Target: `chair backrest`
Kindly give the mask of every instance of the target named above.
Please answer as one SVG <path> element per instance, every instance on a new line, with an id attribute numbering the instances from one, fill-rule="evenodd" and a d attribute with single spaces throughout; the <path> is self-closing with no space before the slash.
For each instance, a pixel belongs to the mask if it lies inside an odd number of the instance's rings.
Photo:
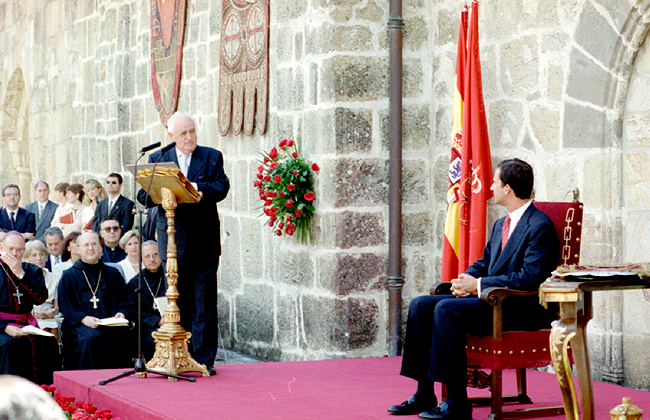
<path id="1" fill-rule="evenodd" d="M 579 202 L 543 202 L 535 201 L 534 204 L 536 208 L 549 216 L 554 223 L 560 243 L 560 252 L 558 258 L 558 266 L 565 265 L 571 265 L 579 263 L 581 237 L 583 214 L 583 203 Z"/>

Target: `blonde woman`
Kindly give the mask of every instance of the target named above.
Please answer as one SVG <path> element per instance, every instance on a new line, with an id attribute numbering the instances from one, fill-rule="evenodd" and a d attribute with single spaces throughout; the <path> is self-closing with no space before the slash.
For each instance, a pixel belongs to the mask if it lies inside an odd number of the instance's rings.
<path id="1" fill-rule="evenodd" d="M 126 232 L 120 240 L 119 243 L 120 247 L 125 250 L 127 257 L 118 263 L 123 268 L 125 280 L 126 283 L 138 274 L 140 246 L 140 235 L 138 231 L 133 229 Z"/>
<path id="2" fill-rule="evenodd" d="M 35 265 L 42 269 L 46 286 L 48 290 L 48 298 L 44 303 L 33 307 L 33 315 L 38 321 L 40 327 L 46 329 L 56 329 L 57 327 L 54 317 L 58 311 L 57 302 L 57 288 L 59 278 L 44 267 L 48 257 L 48 252 L 46 246 L 39 240 L 33 240 L 26 243 L 23 258 L 24 261 Z"/>
<path id="3" fill-rule="evenodd" d="M 95 211 L 98 203 L 108 197 L 101 183 L 95 179 L 90 179 L 86 181 L 84 188 L 85 190 L 84 204 L 87 206 L 92 208 L 93 212 Z"/>

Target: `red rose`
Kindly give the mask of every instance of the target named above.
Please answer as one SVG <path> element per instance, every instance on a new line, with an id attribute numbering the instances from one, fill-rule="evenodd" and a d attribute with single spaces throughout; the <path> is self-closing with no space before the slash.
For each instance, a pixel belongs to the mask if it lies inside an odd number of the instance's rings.
<path id="1" fill-rule="evenodd" d="M 294 140 L 287 140 L 286 146 L 288 147 L 292 147 L 294 143 Z"/>
<path id="2" fill-rule="evenodd" d="M 276 168 L 277 164 L 277 162 L 275 161 L 273 162 L 271 162 L 270 166 L 269 164 L 270 170 L 274 170 Z"/>
<path id="3" fill-rule="evenodd" d="M 279 147 L 283 149 L 287 146 L 287 140 L 286 139 L 282 140 L 279 144 Z"/>
<path id="4" fill-rule="evenodd" d="M 280 209 L 278 207 L 274 207 L 271 209 L 274 214 L 278 212 L 277 211 Z"/>
<path id="5" fill-rule="evenodd" d="M 269 228 L 270 227 L 273 227 L 274 224 L 272 220 L 271 219 L 268 223 Z"/>
<path id="6" fill-rule="evenodd" d="M 254 187 L 260 187 L 262 185 L 262 181 L 258 180 L 254 182 Z"/>
<path id="7" fill-rule="evenodd" d="M 294 202 L 291 200 L 287 200 L 286 203 L 286 207 L 289 208 L 293 207 Z"/>
<path id="8" fill-rule="evenodd" d="M 257 173 L 259 174 L 256 174 L 256 177 L 261 180 L 263 179 L 263 175 L 261 173 Z"/>
<path id="9" fill-rule="evenodd" d="M 297 158 L 298 157 L 298 153 L 297 152 L 293 152 L 292 155 L 293 158 Z"/>
<path id="10" fill-rule="evenodd" d="M 277 193 L 274 191 L 270 191 L 268 192 L 267 193 L 267 197 L 272 198 L 277 196 Z"/>
<path id="11" fill-rule="evenodd" d="M 287 225 L 287 229 L 289 229 L 293 230 L 295 227 L 296 226 L 292 223 L 288 223 Z"/>
<path id="12" fill-rule="evenodd" d="M 269 155 L 270 158 L 273 159 L 277 158 L 278 156 L 277 148 L 273 147 L 270 152 Z"/>
<path id="13" fill-rule="evenodd" d="M 289 222 L 293 221 L 292 220 L 292 216 L 291 215 L 287 215 L 286 217 L 286 221 Z"/>
<path id="14" fill-rule="evenodd" d="M 291 183 L 287 185 L 287 190 L 290 191 L 294 191 L 296 188 L 294 184 Z"/>
<path id="15" fill-rule="evenodd" d="M 298 173 L 297 169 L 296 171 L 295 169 L 292 173 L 293 175 L 297 175 Z"/>
<path id="16" fill-rule="evenodd" d="M 284 227 L 284 223 L 280 222 L 278 225 L 279 229 L 283 229 Z"/>
<path id="17" fill-rule="evenodd" d="M 278 175 L 276 175 L 273 181 L 275 183 L 280 183 L 281 181 L 281 177 Z"/>
<path id="18" fill-rule="evenodd" d="M 261 163 L 258 167 L 258 172 L 261 173 L 263 172 L 264 168 L 262 164 Z"/>
<path id="19" fill-rule="evenodd" d="M 311 165 L 311 169 L 314 171 L 319 171 L 320 168 L 319 167 L 316 163 L 314 163 Z"/>
<path id="20" fill-rule="evenodd" d="M 268 163 L 268 160 L 265 156 L 264 159 L 264 164 Z"/>
<path id="21" fill-rule="evenodd" d="M 265 202 L 265 206 L 269 206 L 272 205 L 272 201 L 271 199 L 267 199 Z"/>
<path id="22" fill-rule="evenodd" d="M 315 198 L 315 194 L 312 192 L 308 192 L 304 194 L 304 196 L 305 200 L 309 201 L 313 201 Z"/>
<path id="23" fill-rule="evenodd" d="M 283 197 L 285 194 L 285 193 L 281 191 L 280 193 L 279 191 L 279 197 Z"/>
<path id="24" fill-rule="evenodd" d="M 277 236 L 282 236 L 282 231 L 278 230 L 275 231 L 277 232 L 275 232 Z"/>
<path id="25" fill-rule="evenodd" d="M 263 177 L 263 181 L 269 181 L 271 179 L 270 175 L 266 175 Z"/>
<path id="26" fill-rule="evenodd" d="M 293 236 L 294 232 L 293 230 L 289 229 L 288 230 L 287 228 L 286 233 L 289 236 Z"/>
<path id="27" fill-rule="evenodd" d="M 296 209 L 295 212 L 296 217 L 299 218 L 301 215 L 301 211 L 300 209 Z"/>

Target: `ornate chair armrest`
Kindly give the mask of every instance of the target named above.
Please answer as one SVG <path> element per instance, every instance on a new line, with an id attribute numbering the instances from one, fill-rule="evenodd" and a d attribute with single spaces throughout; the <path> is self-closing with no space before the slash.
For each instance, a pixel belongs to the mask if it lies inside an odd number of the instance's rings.
<path id="1" fill-rule="evenodd" d="M 447 295 L 451 294 L 451 282 L 437 282 L 432 285 L 430 289 L 430 295 Z"/>
<path id="2" fill-rule="evenodd" d="M 495 287 L 490 287 L 482 290 L 481 291 L 480 299 L 485 302 L 493 306 L 501 305 L 503 301 L 506 297 L 515 296 L 522 297 L 537 296 L 539 291 L 526 291 L 509 289 L 505 288 Z"/>

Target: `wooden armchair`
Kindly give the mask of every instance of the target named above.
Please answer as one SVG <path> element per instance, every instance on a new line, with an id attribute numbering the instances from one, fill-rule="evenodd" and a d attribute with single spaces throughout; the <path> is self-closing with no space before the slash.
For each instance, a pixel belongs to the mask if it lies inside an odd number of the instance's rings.
<path id="1" fill-rule="evenodd" d="M 503 410 L 502 403 L 532 404 L 531 400 L 527 394 L 526 369 L 547 366 L 552 362 L 549 350 L 549 329 L 534 331 L 503 331 L 503 299 L 537 295 L 538 291 L 521 291 L 502 288 L 488 288 L 481 291 L 481 299 L 493 306 L 493 335 L 482 337 L 467 335 L 467 354 L 468 364 L 467 379 L 469 387 L 482 388 L 489 388 L 492 397 L 472 398 L 472 405 L 491 405 L 491 412 L 488 419 L 521 418 L 539 417 L 565 414 L 563 406 L 508 410 Z M 560 241 L 560 253 L 557 265 L 577 264 L 579 259 L 583 209 L 582 202 L 535 202 L 534 205 L 549 216 L 555 225 Z M 516 369 L 518 394 L 511 396 L 502 396 L 502 369 Z M 438 283 L 431 288 L 431 294 L 449 294 L 451 283 Z M 480 369 L 491 369 L 490 375 Z M 443 386 L 443 394 L 447 393 Z"/>

